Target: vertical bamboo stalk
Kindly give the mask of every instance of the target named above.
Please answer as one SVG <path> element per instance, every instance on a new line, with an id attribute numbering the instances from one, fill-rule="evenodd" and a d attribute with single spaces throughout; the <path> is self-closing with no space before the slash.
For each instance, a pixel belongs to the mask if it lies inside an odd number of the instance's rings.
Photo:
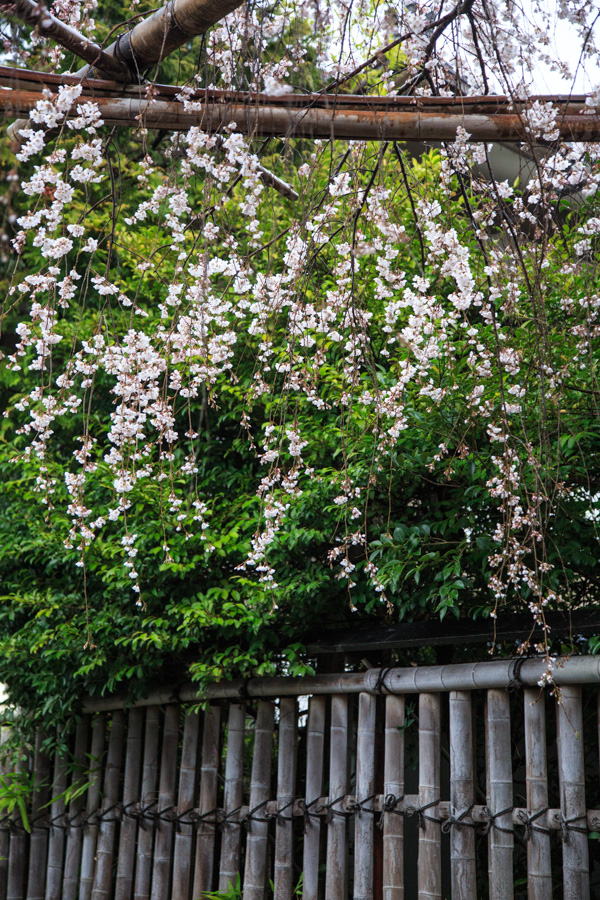
<path id="1" fill-rule="evenodd" d="M 199 716 L 197 712 L 188 712 L 185 716 L 178 794 L 178 815 L 187 814 L 186 821 L 181 823 L 175 836 L 173 870 L 173 884 L 171 900 L 188 900 L 192 871 L 192 847 L 194 828 L 189 816 L 189 812 L 194 806 L 198 749 Z"/>
<path id="2" fill-rule="evenodd" d="M 134 817 L 127 814 L 139 797 L 140 768 L 142 748 L 143 724 L 143 707 L 133 707 L 128 714 L 128 724 L 123 787 L 123 811 L 119 837 L 118 860 L 115 893 L 115 900 L 130 900 L 133 885 L 137 823 Z"/>
<path id="3" fill-rule="evenodd" d="M 327 855 L 325 900 L 346 900 L 347 894 L 347 831 L 346 816 L 340 814 L 343 810 L 343 798 L 348 792 L 348 695 L 332 695 L 331 702 L 330 750 L 329 775 L 329 791 L 330 817 L 327 834 Z"/>
<path id="4" fill-rule="evenodd" d="M 315 811 L 314 803 L 321 795 L 323 776 L 324 733 L 325 725 L 326 701 L 325 696 L 312 696 L 309 701 L 307 726 L 305 802 L 309 813 Z M 313 816 L 308 815 L 305 821 L 303 851 L 303 873 L 302 894 L 303 900 L 318 900 L 318 880 L 320 833 L 321 828 L 320 820 Z"/>
<path id="5" fill-rule="evenodd" d="M 385 737 L 384 760 L 384 802 L 400 801 L 404 794 L 404 736 L 403 729 L 405 718 L 405 698 L 401 695 L 388 695 L 385 699 Z M 393 805 L 389 812 L 384 812 L 383 847 L 383 900 L 404 900 L 404 824 L 401 810 L 394 811 Z"/>
<path id="6" fill-rule="evenodd" d="M 233 885 L 240 870 L 240 847 L 241 827 L 232 814 L 241 807 L 243 795 L 243 757 L 245 730 L 245 705 L 232 703 L 229 707 L 227 737 L 227 750 L 225 770 L 224 799 L 224 807 L 225 819 L 223 825 L 219 882 L 219 891 L 227 891 Z"/>
<path id="7" fill-rule="evenodd" d="M 590 895 L 588 842 L 585 791 L 582 705 L 581 686 L 563 685 L 560 690 L 558 706 L 558 754 L 561 810 L 566 831 L 563 840 L 563 856 L 564 900 L 589 900 Z"/>
<path id="8" fill-rule="evenodd" d="M 489 876 L 491 900 L 513 900 L 514 895 L 513 882 L 513 857 L 514 841 L 512 821 L 513 789 L 510 714 L 510 704 L 508 692 L 504 690 L 488 690 L 486 701 L 486 733 L 488 808 L 495 817 L 490 824 L 488 841 L 489 845 Z"/>
<path id="9" fill-rule="evenodd" d="M 45 736 L 39 731 L 36 736 L 34 759 L 34 790 L 32 799 L 29 865 L 27 888 L 27 900 L 44 900 L 45 894 L 46 870 L 48 843 L 48 811 L 46 807 L 50 795 L 51 767 L 51 762 L 47 754 L 43 752 L 41 746 Z"/>
<path id="10" fill-rule="evenodd" d="M 8 816 L 2 815 L 0 818 L 0 900 L 6 900 L 8 876 L 8 867 L 10 836 Z M 0 752 L 2 755 L 2 761 L 0 764 L 0 772 L 3 776 L 7 774 L 7 765 L 3 760 L 4 746 L 10 735 L 10 728 L 6 726 L 2 726 L 0 730 Z"/>
<path id="11" fill-rule="evenodd" d="M 476 900 L 476 870 L 474 829 L 467 824 L 460 824 L 464 821 L 471 822 L 470 809 L 474 802 L 474 785 L 471 694 L 467 691 L 451 691 L 449 697 L 450 727 L 450 786 L 452 815 L 459 821 L 452 825 L 450 836 L 452 900 Z"/>
<path id="12" fill-rule="evenodd" d="M 67 787 L 67 760 L 57 750 L 55 755 L 52 791 L 53 798 L 50 809 L 50 827 L 48 845 L 48 856 L 45 895 L 46 900 L 60 900 L 62 893 L 63 869 L 65 841 L 65 794 Z"/>
<path id="13" fill-rule="evenodd" d="M 524 689 L 524 703 L 526 760 L 527 813 L 530 818 L 548 808 L 545 696 L 539 689 Z M 550 836 L 532 828 L 528 837 L 527 848 L 528 900 L 552 900 L 552 888 Z M 531 824 L 546 829 L 546 815 L 542 816 Z"/>
<path id="14" fill-rule="evenodd" d="M 103 816 L 99 822 L 95 870 L 92 894 L 92 900 L 108 900 L 112 892 L 112 869 L 117 828 L 117 813 L 115 808 L 119 799 L 119 788 L 124 739 L 124 713 L 122 709 L 113 711 L 110 731 L 105 771 L 102 810 Z"/>
<path id="15" fill-rule="evenodd" d="M 440 797 L 441 711 L 441 699 L 439 694 L 424 693 L 419 696 L 419 802 L 421 807 L 428 807 L 424 813 L 427 817 L 437 818 L 438 809 L 437 802 Z M 419 834 L 418 876 L 418 900 L 441 900 L 441 827 L 439 823 L 424 817 Z"/>
<path id="16" fill-rule="evenodd" d="M 20 813 L 16 809 L 12 816 L 12 823 L 13 829 L 10 834 L 7 881 L 7 900 L 23 900 L 25 892 L 27 836 Z M 14 767 L 14 771 L 17 776 L 26 773 L 28 768 L 28 761 L 23 753 Z"/>
<path id="17" fill-rule="evenodd" d="M 376 697 L 362 692 L 359 696 L 358 728 L 357 735 L 356 796 L 357 804 L 362 804 L 356 809 L 355 822 L 354 872 L 354 900 L 373 900 L 373 863 L 374 817 L 369 810 L 373 808 L 373 798 L 375 783 L 375 775 L 374 771 L 375 751 Z"/>
<path id="18" fill-rule="evenodd" d="M 80 862 L 81 858 L 83 830 L 81 826 L 85 807 L 85 795 L 83 792 L 70 800 L 68 812 L 69 820 L 73 825 L 67 830 L 65 861 L 62 895 L 62 900 L 76 900 L 78 894 Z M 78 723 L 75 737 L 74 760 L 74 768 L 71 783 L 73 788 L 81 787 L 87 782 L 87 773 L 86 769 L 90 719 L 87 715 Z"/>
<path id="19" fill-rule="evenodd" d="M 279 738 L 278 745 L 277 805 L 280 814 L 277 820 L 276 831 L 274 870 L 274 900 L 291 900 L 293 887 L 293 813 L 292 806 L 294 797 L 296 765 L 297 723 L 297 700 L 290 698 L 280 700 Z"/>
<path id="20" fill-rule="evenodd" d="M 250 814 L 254 814 L 256 818 L 250 818 L 246 846 L 246 854 L 243 890 L 243 900 L 263 900 L 265 891 L 268 826 L 266 819 L 266 804 L 270 795 L 271 769 L 271 759 L 274 723 L 274 708 L 271 702 L 259 701 L 256 720 L 250 791 Z"/>
<path id="21" fill-rule="evenodd" d="M 158 706 L 150 706 L 146 711 L 141 797 L 141 810 L 155 802 L 158 768 L 158 754 L 160 727 L 160 714 Z M 136 868 L 134 891 L 134 900 L 149 900 L 152 871 L 152 856 L 154 836 L 154 827 L 142 816 L 138 834 Z"/>
<path id="22" fill-rule="evenodd" d="M 79 900 L 90 900 L 92 892 L 95 856 L 98 827 L 94 817 L 99 807 L 106 724 L 105 717 L 101 714 L 93 721 L 89 776 L 89 785 L 87 793 L 86 812 L 87 825 L 83 835 L 79 889 Z"/>
<path id="23" fill-rule="evenodd" d="M 216 832 L 216 813 L 218 778 L 218 770 L 220 754 L 220 709 L 216 706 L 209 706 L 204 714 L 199 807 L 200 815 L 208 817 L 199 824 L 197 836 L 194 875 L 193 897 L 202 897 L 203 893 L 212 889 L 213 885 Z"/>
<path id="24" fill-rule="evenodd" d="M 179 705 L 173 704 L 166 707 L 162 744 L 159 789 L 159 811 L 165 814 L 158 820 L 154 852 L 154 858 L 152 874 L 151 900 L 164 900 L 169 896 L 173 839 L 173 824 L 168 817 L 168 811 L 174 806 L 175 798 L 179 737 L 180 709 Z"/>

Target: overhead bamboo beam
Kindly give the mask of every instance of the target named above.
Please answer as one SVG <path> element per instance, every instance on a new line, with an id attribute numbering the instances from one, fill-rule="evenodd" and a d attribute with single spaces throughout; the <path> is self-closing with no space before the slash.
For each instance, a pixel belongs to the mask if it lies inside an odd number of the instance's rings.
<path id="1" fill-rule="evenodd" d="M 364 672 L 295 677 L 273 676 L 220 682 L 208 686 L 206 691 L 199 693 L 196 684 L 184 685 L 177 690 L 172 685 L 152 692 L 136 701 L 136 705 L 167 704 L 177 702 L 197 702 L 201 700 L 239 699 L 242 694 L 252 697 L 271 697 L 328 694 L 379 693 L 381 683 L 385 692 L 394 694 L 483 689 L 502 689 L 514 685 L 516 660 L 505 659 L 493 661 L 441 666 L 397 668 L 383 670 L 374 668 Z M 600 656 L 574 656 L 560 660 L 552 673 L 554 685 L 600 684 Z M 518 681 L 525 687 L 536 687 L 547 671 L 547 663 L 543 658 L 519 659 Z M 83 712 L 97 712 L 120 708 L 129 700 L 126 696 L 115 695 L 99 698 L 90 698 L 84 703 Z"/>
<path id="2" fill-rule="evenodd" d="M 206 103 L 201 110 L 187 111 L 182 102 L 128 97 L 94 97 L 105 124 L 112 126 L 157 128 L 182 132 L 194 126 L 213 133 L 234 124 L 238 132 L 254 136 L 291 137 L 354 140 L 382 140 L 455 141 L 458 127 L 468 132 L 470 142 L 520 142 L 533 140 L 521 116 L 514 113 L 449 113 L 436 110 L 384 111 L 359 108 L 322 109 L 318 108 L 300 109 L 261 105 Z M 557 120 L 556 126 L 562 138 L 572 141 L 600 141 L 600 116 L 595 115 L 565 115 Z M 17 89 L 0 91 L 0 114 L 8 118 L 29 114 L 39 100 L 39 93 Z"/>
<path id="3" fill-rule="evenodd" d="M 121 81 L 131 81 L 131 74 L 125 63 L 111 54 L 106 52 L 98 45 L 75 30 L 52 14 L 43 3 L 37 3 L 33 0 L 12 0 L 8 2 L 1 0 L 0 7 L 8 12 L 12 12 L 26 24 L 37 29 L 40 34 L 53 40 L 77 56 L 94 66 L 100 72 L 111 78 Z"/>

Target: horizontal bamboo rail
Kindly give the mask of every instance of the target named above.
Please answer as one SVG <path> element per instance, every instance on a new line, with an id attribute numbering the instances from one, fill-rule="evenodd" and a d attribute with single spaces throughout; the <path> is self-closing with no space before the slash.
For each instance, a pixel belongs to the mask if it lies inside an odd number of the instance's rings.
<path id="1" fill-rule="evenodd" d="M 199 693 L 195 685 L 169 686 L 150 692 L 147 697 L 138 699 L 136 705 L 146 705 L 232 699 L 240 701 L 240 697 L 259 698 L 324 694 L 354 694 L 362 692 L 376 693 L 413 694 L 427 692 L 447 692 L 453 690 L 506 689 L 516 684 L 535 688 L 548 671 L 546 659 L 518 658 L 485 662 L 442 666 L 374 669 L 361 673 L 326 674 L 302 677 L 269 676 L 211 684 L 205 692 Z M 581 656 L 564 659 L 552 672 L 553 683 L 558 686 L 585 683 L 600 684 L 600 656 Z M 129 704 L 124 695 L 113 695 L 108 697 L 88 698 L 83 707 L 85 713 L 114 710 Z"/>
<path id="2" fill-rule="evenodd" d="M 267 105 L 205 103 L 200 110 L 186 110 L 182 102 L 128 97 L 94 97 L 103 120 L 109 126 L 157 128 L 174 131 L 184 131 L 193 126 L 213 133 L 233 125 L 238 132 L 259 137 L 299 137 L 352 140 L 372 140 L 455 141 L 458 128 L 464 128 L 472 142 L 500 141 L 509 143 L 533 140 L 521 115 L 514 113 L 450 113 L 427 109 L 406 111 L 389 110 L 385 111 L 357 108 L 324 109 L 318 108 L 298 109 Z M 571 141 L 600 141 L 600 116 L 594 115 L 564 115 L 557 120 L 556 127 L 561 137 Z M 9 118 L 28 115 L 39 100 L 38 92 L 17 89 L 0 91 L 0 114 Z"/>

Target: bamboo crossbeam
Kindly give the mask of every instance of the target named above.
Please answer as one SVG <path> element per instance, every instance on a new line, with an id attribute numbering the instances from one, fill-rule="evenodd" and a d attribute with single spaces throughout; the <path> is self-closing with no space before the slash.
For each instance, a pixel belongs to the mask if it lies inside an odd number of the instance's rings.
<path id="1" fill-rule="evenodd" d="M 302 677 L 268 676 L 243 680 L 224 681 L 209 686 L 202 694 L 193 683 L 177 688 L 170 686 L 150 692 L 147 697 L 136 700 L 136 705 L 142 706 L 180 702 L 212 701 L 222 699 L 239 700 L 242 694 L 258 698 L 323 694 L 351 694 L 363 692 L 378 693 L 382 684 L 383 693 L 410 694 L 426 692 L 448 692 L 453 690 L 506 689 L 515 682 L 515 659 L 504 660 L 442 666 L 397 668 L 383 670 L 374 668 L 360 673 L 326 674 Z M 600 656 L 581 656 L 563 659 L 551 674 L 555 685 L 600 684 Z M 547 663 L 543 658 L 519 659 L 518 680 L 525 687 L 536 687 L 547 671 Z M 122 708 L 129 701 L 126 696 L 115 695 L 99 698 L 90 698 L 84 703 L 83 711 L 88 713 Z"/>
<path id="2" fill-rule="evenodd" d="M 209 132 L 219 131 L 235 123 L 237 132 L 258 137 L 299 137 L 352 140 L 372 140 L 455 141 L 458 127 L 465 129 L 471 142 L 501 141 L 510 143 L 533 140 L 520 114 L 504 112 L 499 113 L 445 112 L 430 109 L 401 111 L 391 109 L 384 111 L 356 107 L 299 109 L 281 106 L 207 102 L 198 110 L 186 110 L 183 103 L 176 100 L 140 99 L 129 96 L 119 97 L 95 96 L 104 123 L 111 126 L 157 128 L 174 131 L 184 131 L 194 126 Z M 600 141 L 600 115 L 566 115 L 557 120 L 557 128 L 561 137 L 571 141 Z M 28 115 L 39 100 L 39 94 L 33 90 L 0 90 L 0 114 L 9 118 Z"/>

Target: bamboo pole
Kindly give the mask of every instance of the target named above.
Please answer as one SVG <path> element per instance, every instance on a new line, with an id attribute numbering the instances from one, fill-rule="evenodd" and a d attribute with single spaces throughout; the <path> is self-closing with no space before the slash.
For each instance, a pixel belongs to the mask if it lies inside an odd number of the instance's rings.
<path id="1" fill-rule="evenodd" d="M 513 793 L 513 783 L 509 694 L 502 690 L 492 690 L 487 693 L 486 704 L 486 735 L 488 806 L 493 818 L 490 823 L 488 842 L 489 846 L 489 868 L 490 900 L 513 900 L 514 896 L 513 854 L 514 840 L 512 821 Z"/>
<path id="2" fill-rule="evenodd" d="M 441 699 L 439 694 L 426 693 L 419 695 L 419 803 L 424 815 L 419 835 L 418 878 L 418 900 L 441 900 L 441 827 L 439 823 L 431 820 L 438 818 L 438 803 L 440 796 L 441 712 Z"/>
<path id="3" fill-rule="evenodd" d="M 239 700 L 240 690 L 247 690 L 249 697 L 260 698 L 322 694 L 351 694 L 363 692 L 378 693 L 381 669 L 373 669 L 360 673 L 325 674 L 297 677 L 271 676 L 215 683 L 200 695 L 195 684 L 185 685 L 179 689 L 178 696 L 181 702 L 215 701 L 225 699 Z M 513 680 L 515 660 L 494 660 L 496 661 L 441 666 L 396 668 L 385 671 L 385 691 L 394 694 L 411 694 L 427 692 L 442 692 L 508 688 Z M 554 683 L 558 686 L 573 684 L 600 684 L 600 656 L 573 657 L 561 659 L 553 672 Z M 540 679 L 547 671 L 546 659 L 522 659 L 519 674 L 520 682 L 525 686 L 536 687 Z M 89 699 L 84 705 L 84 712 L 94 712 L 122 708 L 126 700 L 123 696 L 115 695 L 111 697 Z M 142 706 L 174 702 L 173 687 L 166 686 L 137 701 Z"/>
<path id="4" fill-rule="evenodd" d="M 118 709 L 112 716 L 106 761 L 104 779 L 102 808 L 102 816 L 99 823 L 96 853 L 96 863 L 91 900 L 109 900 L 112 893 L 112 872 L 117 824 L 117 815 L 116 808 L 119 798 L 119 790 L 124 738 L 124 712 Z"/>
<path id="5" fill-rule="evenodd" d="M 212 890 L 213 886 L 214 864 L 215 857 L 218 775 L 220 755 L 220 707 L 209 705 L 204 714 L 202 748 L 199 812 L 205 819 L 200 821 L 197 834 L 193 887 L 193 897 L 202 897 L 205 892 Z"/>
<path id="6" fill-rule="evenodd" d="M 222 827 L 221 855 L 219 881 L 219 891 L 228 891 L 234 885 L 240 870 L 240 849 L 241 827 L 239 823 L 239 814 L 234 818 L 242 804 L 243 794 L 243 759 L 245 728 L 245 705 L 233 703 L 229 707 L 227 734 L 227 749 L 224 785 L 224 819 Z"/>
<path id="7" fill-rule="evenodd" d="M 385 699 L 385 737 L 384 760 L 384 804 L 389 800 L 391 804 L 402 800 L 404 793 L 404 742 L 405 700 L 403 696 L 389 695 Z M 404 823 L 402 813 L 392 805 L 389 811 L 384 811 L 383 832 L 383 900 L 404 900 Z"/>
<path id="8" fill-rule="evenodd" d="M 373 900 L 373 853 L 374 835 L 373 796 L 375 792 L 375 775 L 374 770 L 375 750 L 376 699 L 372 694 L 361 693 L 359 697 L 358 729 L 357 734 L 356 791 L 355 839 L 354 854 L 354 900 Z"/>
<path id="9" fill-rule="evenodd" d="M 0 900 L 6 900 L 8 877 L 8 866 L 9 856 L 10 834 L 9 817 L 3 814 L 0 818 Z M 9 738 L 10 734 L 10 728 L 6 726 L 0 726 L 0 774 L 6 776 L 8 767 L 4 757 L 5 745 Z"/>
<path id="10" fill-rule="evenodd" d="M 115 900 L 130 900 L 133 886 L 137 824 L 136 819 L 129 814 L 139 797 L 143 728 L 143 708 L 134 708 L 129 711 L 123 787 L 123 809 L 119 836 L 117 872 L 115 890 Z"/>
<path id="11" fill-rule="evenodd" d="M 95 817 L 99 807 L 106 725 L 105 717 L 101 714 L 93 721 L 89 772 L 88 776 L 89 786 L 87 791 L 86 812 L 87 825 L 83 835 L 79 889 L 79 900 L 90 900 L 92 892 L 95 856 L 98 827 Z"/>
<path id="12" fill-rule="evenodd" d="M 329 798 L 330 816 L 327 833 L 327 858 L 325 896 L 327 900 L 346 900 L 347 894 L 347 825 L 343 802 L 348 789 L 348 728 L 349 720 L 348 699 L 346 695 L 334 694 L 331 699 L 330 751 L 329 770 Z"/>
<path id="13" fill-rule="evenodd" d="M 154 820 L 151 825 L 143 815 L 146 807 L 152 806 L 157 799 L 156 794 L 158 767 L 158 753 L 160 729 L 160 712 L 158 706 L 150 706 L 146 712 L 140 812 L 142 816 L 138 833 L 135 882 L 134 887 L 134 900 L 148 900 L 150 893 L 152 869 L 152 855 L 154 836 Z"/>
<path id="14" fill-rule="evenodd" d="M 452 891 L 452 900 L 476 900 L 476 869 L 474 828 L 470 827 L 471 819 L 470 811 L 474 801 L 474 784 L 471 693 L 464 691 L 451 691 L 449 699 L 450 723 L 450 786 L 452 815 L 455 821 L 451 826 L 450 839 Z"/>
<path id="15" fill-rule="evenodd" d="M 26 861 L 27 847 L 27 835 L 23 826 L 23 821 L 19 812 L 16 808 L 12 814 L 8 861 L 7 886 L 6 892 L 7 900 L 22 900 L 25 896 Z M 17 776 L 27 773 L 28 767 L 28 759 L 22 751 L 20 758 L 15 764 L 14 771 Z"/>
<path id="16" fill-rule="evenodd" d="M 305 801 L 307 814 L 304 825 L 302 900 L 317 900 L 318 894 L 320 833 L 321 829 L 320 819 L 310 814 L 316 812 L 314 805 L 321 795 L 323 778 L 323 765 L 326 698 L 321 696 L 310 697 L 307 724 Z"/>
<path id="17" fill-rule="evenodd" d="M 512 113 L 488 114 L 462 114 L 422 111 L 375 111 L 362 109 L 299 109 L 274 106 L 258 106 L 208 103 L 200 110 L 186 110 L 183 103 L 175 100 L 139 99 L 128 97 L 94 97 L 104 123 L 109 126 L 158 128 L 172 131 L 187 130 L 193 126 L 211 132 L 220 131 L 235 122 L 237 132 L 258 137 L 270 137 L 385 141 L 396 140 L 429 141 L 455 141 L 458 128 L 463 128 L 469 133 L 471 142 L 520 142 L 533 140 L 520 115 Z M 600 115 L 564 116 L 557 120 L 556 126 L 562 138 L 571 141 L 597 141 L 600 137 Z M 0 115 L 10 118 L 29 114 L 39 100 L 39 94 L 34 91 L 4 90 L 0 92 Z"/>
<path id="18" fill-rule="evenodd" d="M 45 900 L 61 900 L 62 892 L 64 854 L 65 844 L 65 794 L 68 782 L 67 769 L 67 761 L 57 749 L 54 759 L 54 768 L 52 788 L 52 801 L 50 809 L 50 828 L 48 844 L 47 873 L 45 891 Z"/>
<path id="19" fill-rule="evenodd" d="M 297 721 L 298 711 L 296 698 L 282 698 L 280 702 L 277 785 L 277 803 L 278 815 L 276 823 L 274 869 L 274 900 L 291 900 L 293 889 L 293 826 L 292 807 L 294 799 L 296 768 L 297 734 Z"/>
<path id="20" fill-rule="evenodd" d="M 50 13 L 43 3 L 37 3 L 33 0 L 10 0 L 10 4 L 5 0 L 1 0 L 0 7 L 14 13 L 24 22 L 31 27 L 36 28 L 40 34 L 53 40 L 77 56 L 91 64 L 108 77 L 123 81 L 130 80 L 131 75 L 127 66 L 112 55 L 102 50 L 102 48 Z"/>
<path id="21" fill-rule="evenodd" d="M 83 835 L 82 818 L 85 812 L 85 792 L 80 792 L 78 796 L 74 796 L 69 803 L 68 815 L 71 825 L 67 831 L 65 861 L 62 895 L 62 900 L 77 900 Z M 78 724 L 76 730 L 74 752 L 74 767 L 70 786 L 75 789 L 80 788 L 86 783 L 87 769 L 87 753 L 90 734 L 90 719 L 86 716 Z"/>
<path id="22" fill-rule="evenodd" d="M 41 732 L 36 733 L 34 760 L 34 788 L 32 800 L 29 847 L 29 868 L 27 884 L 27 900 L 44 900 L 45 894 L 46 870 L 48 843 L 48 812 L 46 805 L 50 797 L 51 769 L 51 761 L 47 754 L 42 750 L 42 745 L 45 735 Z"/>
<path id="23" fill-rule="evenodd" d="M 534 820 L 528 837 L 527 848 L 528 900 L 552 900 L 552 883 L 550 841 L 550 836 L 542 831 L 546 826 L 544 812 L 548 807 L 545 696 L 543 692 L 539 689 L 524 689 L 524 701 L 526 760 L 527 817 Z"/>
<path id="24" fill-rule="evenodd" d="M 565 829 L 563 836 L 563 900 L 589 900 L 590 893 L 588 839 L 586 820 L 584 753 L 583 738 L 582 693 L 580 686 L 569 686 L 561 689 L 557 704 L 558 732 L 558 756 L 562 823 Z"/>
<path id="25" fill-rule="evenodd" d="M 158 811 L 163 814 L 157 821 L 157 826 L 152 873 L 151 900 L 163 900 L 169 896 L 171 877 L 171 864 L 173 845 L 173 824 L 169 816 L 175 802 L 176 775 L 177 771 L 179 738 L 180 705 L 168 706 L 165 712 L 161 757 L 159 786 Z"/>
<path id="26" fill-rule="evenodd" d="M 268 830 L 268 823 L 266 819 L 266 804 L 270 797 L 271 761 L 274 721 L 274 709 L 272 704 L 262 700 L 258 705 L 255 730 L 250 791 L 250 818 L 248 824 L 243 890 L 243 900 L 263 900 L 265 891 Z"/>
<path id="27" fill-rule="evenodd" d="M 178 803 L 177 810 L 179 816 L 184 815 L 184 821 L 180 822 L 175 838 L 173 864 L 173 883 L 171 900 L 188 900 L 191 878 L 192 847 L 194 832 L 194 827 L 189 815 L 194 806 L 198 749 L 199 716 L 197 712 L 188 712 L 185 716 L 181 761 L 179 773 Z"/>

